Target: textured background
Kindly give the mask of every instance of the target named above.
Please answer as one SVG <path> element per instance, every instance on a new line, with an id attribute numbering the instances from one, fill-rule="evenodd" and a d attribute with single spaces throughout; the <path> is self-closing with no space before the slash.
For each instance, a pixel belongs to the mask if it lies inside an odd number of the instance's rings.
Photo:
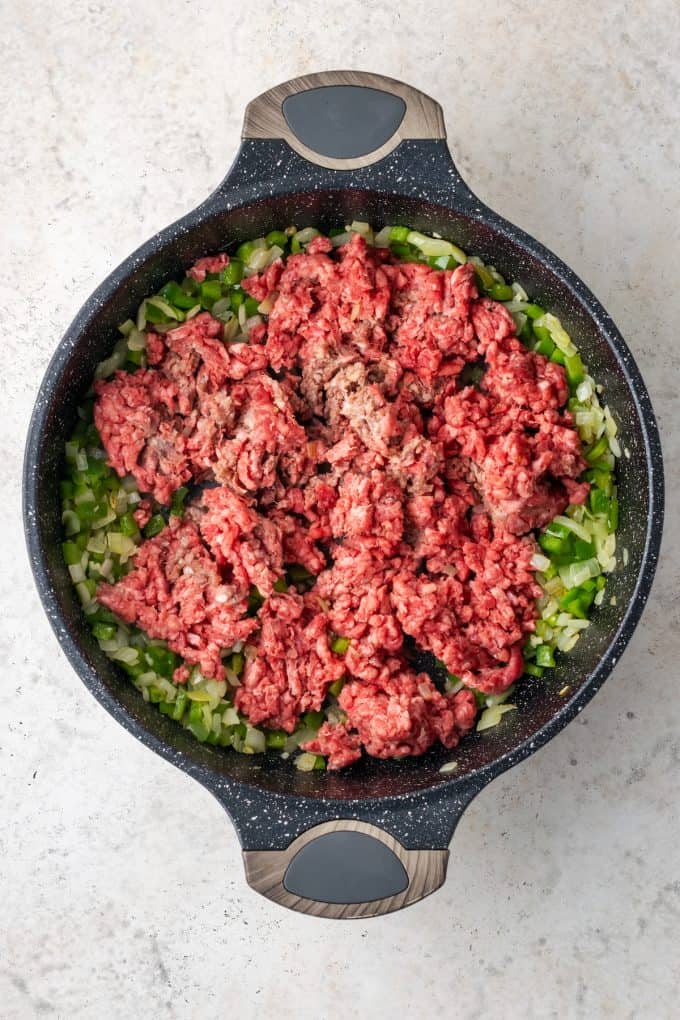
<path id="1" fill-rule="evenodd" d="M 0 705 L 0 1014 L 5 1018 L 213 1017 L 266 1018 L 386 1017 L 533 1018 L 664 1018 L 676 1015 L 680 908 L 678 778 L 680 747 L 677 510 L 671 510 L 654 596 L 629 649 L 606 686 L 575 723 L 527 762 L 492 784 L 469 809 L 456 835 L 447 885 L 436 896 L 400 914 L 363 923 L 327 923 L 283 912 L 244 885 L 235 833 L 210 795 L 146 750 L 109 719 L 77 681 L 43 618 L 27 569 L 19 518 L 21 450 L 36 387 L 61 333 L 92 288 L 141 241 L 202 200 L 221 178 L 235 153 L 244 103 L 267 87 L 296 74 L 342 65 L 381 72 L 410 81 L 441 100 L 457 165 L 481 197 L 558 252 L 589 284 L 621 326 L 650 386 L 665 441 L 671 507 L 677 508 L 678 394 L 678 130 L 680 9 L 674 0 L 633 3 L 469 2 L 404 0 L 397 6 L 323 0 L 247 4 L 125 0 L 110 4 L 63 0 L 2 2 L 0 53 L 0 194 L 3 209 L 0 311 L 6 359 L 0 379 L 1 445 L 9 514 L 1 531 L 3 696 Z"/>

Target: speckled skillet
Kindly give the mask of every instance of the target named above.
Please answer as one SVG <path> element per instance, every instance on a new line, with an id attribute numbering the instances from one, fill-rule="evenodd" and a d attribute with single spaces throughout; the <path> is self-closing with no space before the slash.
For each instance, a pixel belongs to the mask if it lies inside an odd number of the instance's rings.
<path id="1" fill-rule="evenodd" d="M 494 778 L 532 753 L 572 720 L 605 681 L 629 641 L 649 593 L 658 555 L 663 513 L 663 467 L 656 422 L 642 378 L 615 325 L 583 283 L 550 252 L 482 204 L 462 180 L 449 155 L 440 107 L 433 100 L 400 82 L 366 73 L 332 72 L 295 79 L 255 99 L 247 108 L 241 148 L 227 177 L 200 207 L 144 244 L 103 282 L 81 309 L 57 349 L 39 392 L 27 442 L 24 485 L 26 535 L 39 593 L 59 641 L 82 680 L 108 712 L 141 741 L 206 786 L 225 808 L 239 831 L 248 883 L 269 898 L 304 912 L 331 917 L 365 917 L 400 908 L 434 891 L 444 880 L 452 834 L 467 804 Z M 454 753 L 436 749 L 417 759 L 386 762 L 367 760 L 342 773 L 300 773 L 276 756 L 246 756 L 201 744 L 147 703 L 100 650 L 86 625 L 60 552 L 60 506 L 57 482 L 64 443 L 74 424 L 77 406 L 98 362 L 111 350 L 116 327 L 146 296 L 199 257 L 289 223 L 329 228 L 356 218 L 376 223 L 404 223 L 451 238 L 464 249 L 494 263 L 508 278 L 520 281 L 533 298 L 557 313 L 577 342 L 593 375 L 606 385 L 606 398 L 621 429 L 621 444 L 630 454 L 620 461 L 620 547 L 627 547 L 630 561 L 610 578 L 607 589 L 617 600 L 596 610 L 591 627 L 548 679 L 518 685 L 517 708 L 495 729 L 468 736 Z M 459 764 L 454 774 L 441 774 L 440 765 L 453 757 Z"/>

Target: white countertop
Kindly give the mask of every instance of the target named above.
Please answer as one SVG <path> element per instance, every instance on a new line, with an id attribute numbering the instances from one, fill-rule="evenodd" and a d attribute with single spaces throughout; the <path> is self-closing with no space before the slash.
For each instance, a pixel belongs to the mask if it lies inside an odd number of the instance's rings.
<path id="1" fill-rule="evenodd" d="M 676 1014 L 680 908 L 678 774 L 680 764 L 678 488 L 678 324 L 680 320 L 677 200 L 680 8 L 673 0 L 603 4 L 415 2 L 376 7 L 358 1 L 233 3 L 29 0 L 2 21 L 0 191 L 4 204 L 0 311 L 6 362 L 0 378 L 1 456 L 8 478 L 9 518 L 0 532 L 3 561 L 1 631 L 4 693 L 0 706 L 0 857 L 0 1012 L 4 1018 L 257 1018 L 398 1017 L 515 1018 L 666 1018 Z M 469 808 L 455 836 L 447 884 L 437 895 L 396 915 L 363 922 L 318 921 L 282 910 L 250 891 L 244 881 L 235 832 L 211 795 L 136 742 L 95 703 L 69 667 L 44 617 L 27 568 L 19 516 L 21 450 L 37 384 L 64 329 L 93 287 L 139 243 L 203 199 L 221 178 L 235 153 L 244 106 L 252 96 L 296 74 L 340 66 L 376 70 L 415 84 L 442 102 L 454 158 L 479 196 L 552 248 L 591 286 L 620 326 L 644 374 L 663 430 L 671 511 L 653 598 L 623 659 L 601 692 L 574 723 L 529 760 L 493 783 Z"/>

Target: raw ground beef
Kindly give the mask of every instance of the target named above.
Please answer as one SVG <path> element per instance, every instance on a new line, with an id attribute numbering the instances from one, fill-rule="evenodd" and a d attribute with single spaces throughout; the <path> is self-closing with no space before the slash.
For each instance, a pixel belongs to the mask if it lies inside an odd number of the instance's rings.
<path id="1" fill-rule="evenodd" d="M 293 732 L 303 712 L 321 709 L 331 684 L 344 676 L 333 724 L 326 722 L 305 748 L 328 756 L 329 768 L 341 768 L 366 753 L 381 758 L 420 754 L 437 741 L 450 749 L 474 724 L 477 703 L 470 688 L 499 694 L 522 675 L 522 645 L 534 627 L 539 589 L 532 570 L 533 531 L 588 494 L 580 441 L 566 406 L 568 391 L 563 368 L 522 346 L 505 306 L 478 295 L 471 264 L 450 271 L 397 262 L 387 249 L 372 249 L 358 235 L 336 251 L 325 237 L 242 283 L 251 296 L 270 305 L 269 320 L 251 332 L 251 342 L 224 344 L 221 323 L 205 312 L 161 335 L 148 331 L 147 368 L 96 383 L 95 421 L 111 464 L 120 475 L 133 474 L 145 498 L 136 514 L 141 526 L 153 511 L 151 497 L 166 505 L 179 485 L 210 481 L 185 514 L 139 548 L 130 572 L 115 585 L 101 584 L 96 595 L 103 604 L 168 645 L 207 676 L 223 678 L 222 653 L 247 638 L 258 654 L 249 654 L 234 704 L 254 724 Z M 467 687 L 447 696 L 409 661 L 412 646 L 429 650 Z M 199 260 L 188 275 L 200 282 L 229 263 L 226 254 Z M 315 575 L 309 585 L 281 591 L 280 579 L 294 563 Z M 248 614 L 248 595 L 256 587 L 265 600 L 257 615 Z M 350 641 L 340 655 L 330 649 L 337 634 Z M 474 368 L 480 382 L 468 384 Z"/>
<path id="2" fill-rule="evenodd" d="M 206 676 L 222 679 L 225 671 L 221 661 L 221 650 L 245 639 L 257 628 L 257 621 L 246 616 L 248 605 L 247 590 L 225 582 L 216 563 L 202 542 L 198 528 L 193 522 L 172 518 L 168 527 L 157 536 L 144 542 L 136 555 L 133 570 L 115 584 L 100 584 L 97 591 L 97 600 L 128 623 L 136 623 L 150 636 L 167 640 L 169 647 L 189 663 L 198 665 Z"/>
<path id="3" fill-rule="evenodd" d="M 320 609 L 318 595 L 274 594 L 265 604 L 260 612 L 261 633 L 257 658 L 247 659 L 241 686 L 236 690 L 235 704 L 253 723 L 292 732 L 302 712 L 320 709 L 330 684 L 343 675 L 344 667 L 342 659 L 331 651 L 329 645 L 329 624 L 327 615 Z"/>

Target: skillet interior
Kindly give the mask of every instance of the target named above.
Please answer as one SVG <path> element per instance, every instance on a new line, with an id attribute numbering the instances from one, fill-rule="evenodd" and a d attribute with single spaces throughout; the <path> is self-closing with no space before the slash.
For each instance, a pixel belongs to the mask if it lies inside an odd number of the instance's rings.
<path id="1" fill-rule="evenodd" d="M 187 216 L 181 229 L 167 234 L 163 244 L 145 246 L 144 257 L 131 260 L 106 282 L 75 320 L 42 388 L 27 455 L 26 504 L 30 548 L 42 597 L 62 644 L 85 683 L 114 716 L 145 742 L 190 771 L 206 771 L 266 790 L 315 798 L 361 799 L 398 796 L 447 783 L 457 784 L 472 773 L 500 771 L 557 731 L 584 704 L 608 674 L 632 632 L 651 580 L 661 523 L 650 519 L 651 499 L 660 496 L 661 470 L 653 418 L 636 370 L 625 348 L 617 353 L 617 330 L 603 312 L 591 313 L 579 282 L 545 262 L 545 253 L 528 251 L 517 232 L 493 216 L 492 223 L 481 221 L 482 206 L 457 211 L 419 196 L 403 196 L 366 188 L 318 188 L 275 196 L 235 206 L 213 201 L 192 227 Z M 594 378 L 605 385 L 605 398 L 620 426 L 620 442 L 630 455 L 619 461 L 620 520 L 619 549 L 627 548 L 630 561 L 609 578 L 607 593 L 617 600 L 595 611 L 591 627 L 547 679 L 522 681 L 514 698 L 519 710 L 508 715 L 496 729 L 468 736 L 456 751 L 434 750 L 418 759 L 386 762 L 366 760 L 343 773 L 301 773 L 275 756 L 245 756 L 200 744 L 142 700 L 125 675 L 104 656 L 88 629 L 60 552 L 59 474 L 64 441 L 74 424 L 77 405 L 91 379 L 96 363 L 112 349 L 117 324 L 129 316 L 144 297 L 199 257 L 289 223 L 328 229 L 356 217 L 376 224 L 403 222 L 425 231 L 436 231 L 493 264 L 510 279 L 519 281 L 533 298 L 555 312 L 573 335 Z M 453 758 L 459 763 L 455 776 L 441 776 L 439 766 Z M 639 585 L 644 593 L 630 610 Z M 651 450 L 645 422 L 649 424 L 653 441 Z M 568 684 L 569 694 L 558 694 Z"/>

